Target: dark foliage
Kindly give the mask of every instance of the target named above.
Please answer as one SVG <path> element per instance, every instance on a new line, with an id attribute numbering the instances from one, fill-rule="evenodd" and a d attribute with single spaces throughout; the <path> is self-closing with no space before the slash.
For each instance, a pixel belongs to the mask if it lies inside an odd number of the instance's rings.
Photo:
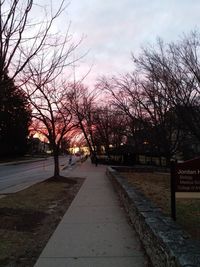
<path id="1" fill-rule="evenodd" d="M 28 128 L 30 124 L 31 118 L 31 112 L 25 94 L 22 90 L 15 86 L 13 79 L 12 81 L 6 74 L 1 77 L 0 82 L 0 157 L 11 157 L 15 156 L 22 155 L 27 151 L 27 144 Z"/>

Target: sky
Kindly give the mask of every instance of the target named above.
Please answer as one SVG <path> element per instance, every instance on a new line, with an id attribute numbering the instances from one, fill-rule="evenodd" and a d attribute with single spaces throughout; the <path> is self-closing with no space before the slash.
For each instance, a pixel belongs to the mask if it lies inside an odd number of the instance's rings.
<path id="1" fill-rule="evenodd" d="M 84 75 L 92 67 L 91 71 L 84 81 L 88 86 L 94 86 L 97 77 L 104 75 L 108 76 L 122 74 L 133 70 L 133 63 L 131 59 L 131 52 L 135 55 L 139 54 L 142 46 L 156 43 L 156 39 L 160 37 L 166 42 L 176 41 L 181 37 L 183 33 L 188 33 L 191 31 L 199 28 L 200 0 L 71 0 L 64 16 L 65 20 L 59 23 L 58 27 L 63 28 L 67 23 L 71 22 L 71 32 L 77 41 L 84 35 L 82 43 L 77 52 L 77 56 L 88 51 L 87 55 L 78 63 L 76 70 L 76 74 L 78 78 Z"/>

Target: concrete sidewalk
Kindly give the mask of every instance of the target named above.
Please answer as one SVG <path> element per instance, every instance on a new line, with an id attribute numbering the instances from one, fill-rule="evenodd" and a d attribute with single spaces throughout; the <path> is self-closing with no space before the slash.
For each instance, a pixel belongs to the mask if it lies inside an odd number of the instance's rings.
<path id="1" fill-rule="evenodd" d="M 88 159 L 88 161 L 74 169 L 70 176 L 77 177 L 86 177 L 86 180 L 52 236 L 39 258 L 34 267 L 135 267 L 142 267 L 147 266 L 147 260 L 136 234 L 129 224 L 124 211 L 121 207 L 116 194 L 113 188 L 105 174 L 106 167 L 100 165 L 97 167 L 93 166 Z"/>

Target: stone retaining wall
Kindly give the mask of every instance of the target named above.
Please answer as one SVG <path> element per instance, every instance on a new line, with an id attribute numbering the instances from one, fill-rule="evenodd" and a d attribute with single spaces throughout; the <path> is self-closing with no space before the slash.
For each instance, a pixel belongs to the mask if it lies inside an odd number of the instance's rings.
<path id="1" fill-rule="evenodd" d="M 154 267 L 200 267 L 200 242 L 198 241 L 191 240 L 187 234 L 170 218 L 163 215 L 159 208 L 155 207 L 151 202 L 144 197 L 144 195 L 132 187 L 130 187 L 127 181 L 117 171 L 110 167 L 107 167 L 107 175 L 111 180 L 117 192 L 134 227 L 137 232 L 144 247 Z"/>

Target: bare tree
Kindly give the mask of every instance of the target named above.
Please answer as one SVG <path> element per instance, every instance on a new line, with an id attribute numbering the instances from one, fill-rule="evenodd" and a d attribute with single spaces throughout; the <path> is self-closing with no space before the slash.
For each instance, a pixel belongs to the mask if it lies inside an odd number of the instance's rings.
<path id="1" fill-rule="evenodd" d="M 133 139 L 135 149 L 137 152 L 142 138 L 139 138 L 138 132 L 141 132 L 148 125 L 144 111 L 142 108 L 138 99 L 140 88 L 138 80 L 137 75 L 133 74 L 129 74 L 125 75 L 122 75 L 118 77 L 114 77 L 110 78 L 103 77 L 99 80 L 96 87 L 104 91 L 104 93 L 108 92 L 107 98 L 110 98 L 111 103 L 120 114 L 124 114 L 125 132 L 127 137 Z"/>
<path id="2" fill-rule="evenodd" d="M 168 102 L 184 128 L 190 131 L 200 140 L 200 135 L 199 128 L 200 124 L 199 107 L 200 92 L 199 87 L 199 60 L 200 36 L 198 32 L 193 32 L 188 35 L 183 37 L 179 42 L 175 43 L 166 44 L 159 39 L 156 48 L 146 47 L 142 52 L 139 58 L 134 58 L 134 60 L 149 81 L 156 81 L 157 84 L 162 92 L 162 98 Z"/>
<path id="3" fill-rule="evenodd" d="M 54 13 L 51 7 L 51 14 L 47 14 L 45 8 L 35 4 L 33 0 L 12 0 L 8 1 L 2 0 L 0 2 L 0 52 L 0 79 L 2 80 L 3 76 L 2 75 L 9 72 L 9 77 L 13 79 L 24 69 L 28 62 L 29 62 L 45 47 L 49 45 L 49 41 L 50 34 L 51 29 L 54 22 L 60 15 L 63 10 L 64 5 L 64 1 L 61 1 L 61 3 L 57 10 Z M 35 8 L 39 13 L 39 15 L 42 10 L 44 15 L 38 22 L 38 15 L 37 18 L 37 22 L 33 17 L 33 12 Z"/>
<path id="4" fill-rule="evenodd" d="M 134 141 L 135 152 L 137 152 L 144 142 L 148 143 L 148 147 L 150 147 L 153 153 L 160 155 L 160 160 L 162 155 L 169 159 L 174 152 L 176 151 L 178 142 L 179 132 L 175 129 L 174 116 L 170 111 L 169 99 L 164 96 L 164 92 L 155 79 L 149 77 L 144 80 L 144 78 L 140 79 L 136 72 L 119 77 L 114 77 L 109 81 L 103 82 L 103 88 L 108 90 L 112 95 L 115 106 L 127 115 L 129 119 L 129 122 L 126 127 L 129 128 L 129 132 Z"/>
<path id="5" fill-rule="evenodd" d="M 95 104 L 95 97 L 94 92 L 89 92 L 88 88 L 84 87 L 82 83 L 78 82 L 75 82 L 70 84 L 72 90 L 70 92 L 68 96 L 70 100 L 71 104 L 70 108 L 74 115 L 76 122 L 84 136 L 88 146 L 91 154 L 96 154 L 96 148 L 94 138 L 95 128 L 94 124 Z"/>
<path id="6" fill-rule="evenodd" d="M 174 103 L 176 107 L 177 114 L 180 119 L 183 123 L 185 128 L 189 131 L 200 141 L 200 130 L 199 132 L 200 124 L 200 62 L 200 33 L 196 32 L 191 32 L 190 34 L 186 35 L 176 44 L 170 44 L 170 52 L 173 59 L 173 65 L 177 68 L 179 69 L 179 73 L 178 78 L 175 71 L 170 73 L 170 78 L 174 79 L 175 76 L 179 82 L 179 83 L 175 90 L 176 94 L 175 97 L 170 90 L 172 96 L 171 99 Z"/>
<path id="7" fill-rule="evenodd" d="M 95 138 L 95 143 L 98 143 L 105 148 L 105 151 L 108 157 L 110 156 L 110 146 L 115 147 L 115 148 L 120 146 L 123 141 L 123 139 L 126 134 L 126 117 L 118 110 L 110 105 L 111 106 L 105 106 L 99 107 L 97 106 L 94 112 L 94 116 Z"/>
<path id="8" fill-rule="evenodd" d="M 33 81 L 33 83 L 26 83 L 26 88 L 29 95 L 29 100 L 31 104 L 33 109 L 32 113 L 33 121 L 32 126 L 36 132 L 42 133 L 49 141 L 51 147 L 53 151 L 54 161 L 54 177 L 59 177 L 59 154 L 62 143 L 63 140 L 66 136 L 75 126 L 73 122 L 73 117 L 69 108 L 69 100 L 68 100 L 65 87 L 57 87 L 58 85 L 54 82 L 38 86 L 37 81 Z M 36 87 L 35 91 L 31 93 L 32 89 L 32 85 Z"/>
<path id="9" fill-rule="evenodd" d="M 109 92 L 113 100 L 114 105 L 128 116 L 129 120 L 129 128 L 132 129 L 132 134 L 136 144 L 141 142 L 140 137 L 137 141 L 138 134 L 145 131 L 151 133 L 149 137 L 154 145 L 157 149 L 160 155 L 164 155 L 168 160 L 175 154 L 179 147 L 181 142 L 185 135 L 184 132 L 191 133 L 200 141 L 200 118 L 199 114 L 200 106 L 200 73 L 199 57 L 200 53 L 200 34 L 197 32 L 193 32 L 188 35 L 186 35 L 176 43 L 165 44 L 162 40 L 158 39 L 157 46 L 148 46 L 144 48 L 138 57 L 132 57 L 137 70 L 132 73 L 110 78 L 103 77 L 96 86 Z"/>
<path id="10" fill-rule="evenodd" d="M 23 79 L 21 80 L 32 108 L 33 125 L 36 131 L 41 132 L 48 140 L 53 150 L 54 162 L 54 176 L 57 177 L 60 175 L 59 168 L 59 150 L 62 144 L 63 140 L 66 136 L 76 125 L 74 122 L 73 115 L 70 108 L 71 104 L 69 96 L 72 89 L 68 84 L 69 75 L 72 64 L 79 59 L 74 59 L 73 54 L 81 42 L 73 43 L 72 39 L 69 33 L 69 28 L 66 28 L 66 33 L 62 35 L 50 36 L 52 37 L 49 41 L 48 45 L 46 45 L 38 52 L 36 57 L 27 63 L 23 70 Z"/>
<path id="11" fill-rule="evenodd" d="M 158 150 L 157 151 L 158 155 L 165 156 L 169 164 L 170 159 L 175 153 L 177 150 L 179 142 L 179 136 L 180 130 L 178 122 L 176 118 L 175 114 L 171 108 L 169 99 L 165 97 L 166 92 L 162 90 L 159 85 L 156 81 L 152 80 L 152 81 L 141 82 L 142 91 L 138 95 L 137 99 L 145 115 L 145 119 L 149 124 L 151 129 L 149 129 L 151 134 L 149 142 L 152 143 L 151 149 L 154 147 L 154 151 Z"/>

